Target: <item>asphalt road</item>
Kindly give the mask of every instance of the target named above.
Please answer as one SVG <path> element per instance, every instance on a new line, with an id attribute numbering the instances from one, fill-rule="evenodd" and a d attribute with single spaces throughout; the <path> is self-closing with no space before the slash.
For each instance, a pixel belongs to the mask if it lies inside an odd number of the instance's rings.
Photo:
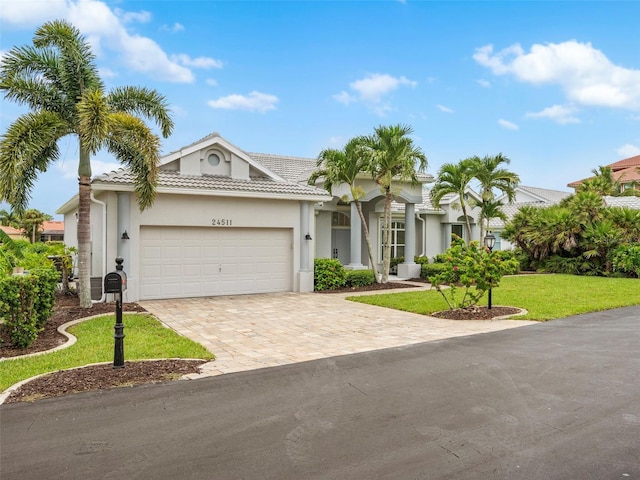
<path id="1" fill-rule="evenodd" d="M 25 404 L 11 404 L 0 407 L 0 479 L 49 479 L 465 479 L 640 479 L 640 309 L 636 307 L 586 315 L 498 332 L 203 379 L 77 395 Z"/>

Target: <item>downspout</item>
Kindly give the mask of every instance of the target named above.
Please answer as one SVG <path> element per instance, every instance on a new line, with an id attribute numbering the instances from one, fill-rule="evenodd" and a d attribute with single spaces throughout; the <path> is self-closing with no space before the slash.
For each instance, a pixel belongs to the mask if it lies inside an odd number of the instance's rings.
<path id="1" fill-rule="evenodd" d="M 421 217 L 419 213 L 415 214 L 416 219 L 422 222 L 422 250 L 420 255 L 417 256 L 424 256 L 426 251 L 426 234 L 427 236 L 426 227 L 426 220 Z"/>
<path id="2" fill-rule="evenodd" d="M 103 256 L 102 275 L 104 276 L 106 273 L 106 261 L 107 239 L 107 230 L 106 225 L 107 221 L 106 212 L 106 203 L 98 200 L 94 196 L 93 190 L 90 195 L 90 200 L 101 205 L 102 205 L 102 221 L 103 243 Z M 100 300 L 92 300 L 92 304 L 97 303 L 104 303 L 106 299 L 106 295 L 104 292 L 104 288 L 101 288 L 102 294 Z"/>

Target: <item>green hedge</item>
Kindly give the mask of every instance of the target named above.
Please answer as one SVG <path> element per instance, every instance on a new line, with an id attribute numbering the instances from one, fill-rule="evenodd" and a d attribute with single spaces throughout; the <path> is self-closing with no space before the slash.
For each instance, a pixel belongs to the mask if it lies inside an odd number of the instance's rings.
<path id="1" fill-rule="evenodd" d="M 343 287 L 346 281 L 346 274 L 343 266 L 338 259 L 320 258 L 316 258 L 314 262 L 314 290 L 318 291 L 325 290 L 331 290 Z"/>
<path id="2" fill-rule="evenodd" d="M 4 277 L 0 278 L 0 317 L 10 329 L 10 342 L 21 348 L 27 348 L 37 337 L 38 333 L 43 327 L 46 321 L 52 314 L 58 275 L 56 269 L 52 267 L 44 267 L 33 270 L 30 274 Z"/>
<path id="3" fill-rule="evenodd" d="M 446 263 L 423 263 L 421 266 L 421 278 L 428 280 L 432 277 L 439 274 L 443 273 L 447 268 Z"/>
<path id="4" fill-rule="evenodd" d="M 347 270 L 346 273 L 346 286 L 351 287 L 367 286 L 375 283 L 375 278 L 372 270 Z"/>

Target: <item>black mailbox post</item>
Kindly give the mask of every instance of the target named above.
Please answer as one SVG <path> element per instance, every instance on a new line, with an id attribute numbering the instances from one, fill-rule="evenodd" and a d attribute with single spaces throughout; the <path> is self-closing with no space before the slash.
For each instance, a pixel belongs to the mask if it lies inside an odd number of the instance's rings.
<path id="1" fill-rule="evenodd" d="M 126 274 L 123 270 L 123 258 L 117 256 L 116 261 L 116 270 L 107 274 L 104 279 L 104 293 L 115 293 L 116 303 L 116 320 L 114 338 L 114 359 L 113 368 L 124 368 L 124 343 L 123 341 L 125 336 L 123 332 L 124 326 L 122 322 L 122 294 L 127 286 L 127 278 Z"/>

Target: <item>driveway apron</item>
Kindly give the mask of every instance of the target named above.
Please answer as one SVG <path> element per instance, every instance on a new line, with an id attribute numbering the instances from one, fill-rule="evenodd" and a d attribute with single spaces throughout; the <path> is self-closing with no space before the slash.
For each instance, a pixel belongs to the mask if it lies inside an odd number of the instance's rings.
<path id="1" fill-rule="evenodd" d="M 267 294 L 142 301 L 138 302 L 163 323 L 183 335 L 199 343 L 216 355 L 216 360 L 204 365 L 201 373 L 189 376 L 194 378 L 282 365 L 342 355 L 489 332 L 528 325 L 535 322 L 518 320 L 466 321 L 448 320 L 347 301 L 348 294 L 281 293 Z"/>

